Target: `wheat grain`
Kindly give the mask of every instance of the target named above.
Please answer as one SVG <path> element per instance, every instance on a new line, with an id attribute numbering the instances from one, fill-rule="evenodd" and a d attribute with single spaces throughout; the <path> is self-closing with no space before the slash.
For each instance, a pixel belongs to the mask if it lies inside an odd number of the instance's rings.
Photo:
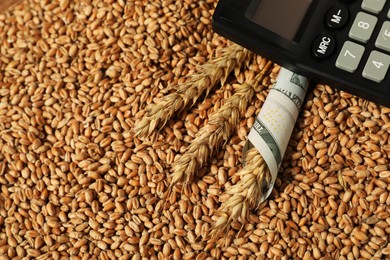
<path id="1" fill-rule="evenodd" d="M 187 81 L 174 87 L 175 91 L 165 97 L 157 104 L 153 104 L 148 107 L 146 115 L 140 122 L 139 121 L 134 129 L 134 131 L 138 137 L 144 138 L 149 136 L 157 130 L 161 129 L 167 122 L 173 116 L 185 108 L 189 105 L 193 105 L 203 93 L 208 94 L 212 88 L 219 83 L 224 84 L 232 70 L 237 70 L 245 63 L 249 61 L 252 54 L 251 52 L 237 45 L 233 44 L 226 49 L 222 55 L 209 63 L 201 66 L 196 73 L 191 75 Z"/>

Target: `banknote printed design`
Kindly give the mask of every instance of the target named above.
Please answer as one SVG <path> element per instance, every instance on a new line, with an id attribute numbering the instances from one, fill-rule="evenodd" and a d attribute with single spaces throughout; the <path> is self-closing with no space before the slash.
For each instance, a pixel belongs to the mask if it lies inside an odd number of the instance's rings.
<path id="1" fill-rule="evenodd" d="M 255 122 L 253 127 L 256 131 L 258 135 L 262 138 L 269 148 L 273 155 L 278 166 L 280 166 L 281 162 L 282 162 L 281 153 L 278 145 L 275 139 L 267 128 L 265 124 L 258 117 Z"/>
<path id="2" fill-rule="evenodd" d="M 248 142 L 255 146 L 264 159 L 269 169 L 273 179 L 264 192 L 260 202 L 264 201 L 271 193 L 280 166 L 289 141 L 301 107 L 302 107 L 308 86 L 308 80 L 304 77 L 294 73 L 286 69 L 282 68 L 278 76 L 275 84 L 271 90 L 248 136 Z"/>
<path id="3" fill-rule="evenodd" d="M 290 81 L 292 83 L 298 86 L 299 87 L 303 88 L 301 89 L 304 90 L 305 88 L 305 81 L 302 77 L 302 76 L 299 75 L 294 73 L 291 78 Z"/>

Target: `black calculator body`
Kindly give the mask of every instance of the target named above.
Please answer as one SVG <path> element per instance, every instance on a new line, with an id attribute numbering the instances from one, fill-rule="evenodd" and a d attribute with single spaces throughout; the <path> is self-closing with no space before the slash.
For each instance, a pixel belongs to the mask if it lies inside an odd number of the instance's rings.
<path id="1" fill-rule="evenodd" d="M 213 15 L 213 28 L 219 34 L 295 72 L 306 76 L 319 83 L 325 83 L 376 103 L 390 107 L 390 0 L 360 0 L 354 1 L 314 0 L 220 0 Z"/>

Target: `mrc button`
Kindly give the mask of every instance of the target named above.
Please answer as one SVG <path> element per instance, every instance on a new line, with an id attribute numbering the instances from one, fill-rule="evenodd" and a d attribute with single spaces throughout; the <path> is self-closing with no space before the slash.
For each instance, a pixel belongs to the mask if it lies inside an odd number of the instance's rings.
<path id="1" fill-rule="evenodd" d="M 333 52 L 335 48 L 336 44 L 335 38 L 332 35 L 328 34 L 321 34 L 313 41 L 312 46 L 312 51 L 315 57 L 320 58 L 326 58 L 330 56 Z"/>

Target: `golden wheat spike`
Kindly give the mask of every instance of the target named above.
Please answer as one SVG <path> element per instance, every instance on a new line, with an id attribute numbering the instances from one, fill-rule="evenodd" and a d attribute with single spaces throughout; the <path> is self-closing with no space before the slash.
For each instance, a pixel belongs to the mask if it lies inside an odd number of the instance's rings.
<path id="1" fill-rule="evenodd" d="M 254 88 L 257 86 L 273 63 L 269 61 L 259 74 L 252 80 L 237 87 L 235 93 L 225 101 L 224 105 L 216 111 L 210 115 L 209 121 L 204 127 L 200 129 L 184 154 L 174 163 L 173 167 L 174 171 L 172 177 L 170 188 L 178 182 L 183 182 L 185 185 L 191 182 L 195 174 L 205 163 L 213 153 L 215 149 L 217 149 L 221 146 L 223 142 L 228 140 L 236 127 L 239 123 L 239 115 L 243 113 L 247 108 L 254 95 Z"/>
<path id="2" fill-rule="evenodd" d="M 226 189 L 226 193 L 231 196 L 221 204 L 217 214 L 219 216 L 210 233 L 211 238 L 216 240 L 223 233 L 230 229 L 231 223 L 239 220 L 243 223 L 246 221 L 250 211 L 256 209 L 263 194 L 263 187 L 264 183 L 269 183 L 271 180 L 270 172 L 263 158 L 256 148 L 252 148 L 246 152 L 245 158 L 246 164 L 238 173 L 241 177 L 238 183 Z"/>
<path id="3" fill-rule="evenodd" d="M 224 84 L 231 72 L 240 68 L 245 63 L 249 61 L 253 53 L 238 45 L 232 44 L 225 49 L 223 54 L 206 64 L 201 65 L 196 73 L 192 74 L 188 80 L 184 83 L 176 86 L 177 91 L 171 93 L 166 96 L 157 104 L 151 104 L 146 108 L 147 112 L 145 116 L 141 121 L 137 123 L 134 130 L 136 135 L 141 138 L 147 137 L 153 134 L 153 132 L 162 128 L 172 116 L 184 109 L 189 105 L 193 105 L 204 92 L 208 93 L 213 87 L 219 83 Z"/>

